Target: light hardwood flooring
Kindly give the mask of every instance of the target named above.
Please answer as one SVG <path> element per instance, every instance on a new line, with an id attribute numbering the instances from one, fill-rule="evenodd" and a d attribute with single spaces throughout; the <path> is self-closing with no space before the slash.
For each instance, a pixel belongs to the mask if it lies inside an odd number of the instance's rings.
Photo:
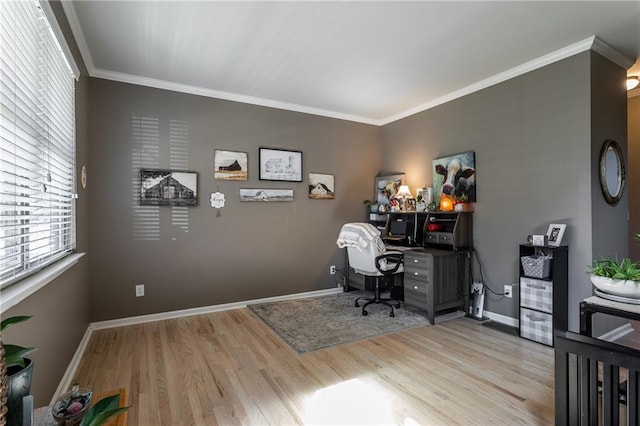
<path id="1" fill-rule="evenodd" d="M 554 423 L 553 368 L 553 350 L 467 318 L 461 318 L 431 326 L 423 326 L 362 341 L 299 355 L 245 307 L 229 311 L 96 331 L 92 336 L 78 368 L 74 381 L 90 387 L 96 392 L 126 387 L 130 397 L 129 426 L 244 424 L 386 424 L 411 425 L 550 425 Z"/>

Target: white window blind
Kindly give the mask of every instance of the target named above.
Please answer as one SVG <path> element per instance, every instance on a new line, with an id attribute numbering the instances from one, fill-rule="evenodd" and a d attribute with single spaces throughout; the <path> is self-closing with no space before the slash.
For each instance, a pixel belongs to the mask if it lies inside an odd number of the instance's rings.
<path id="1" fill-rule="evenodd" d="M 7 286 L 71 253 L 75 247 L 75 189 L 74 185 L 75 129 L 74 75 L 38 3 L 32 1 L 0 1 L 0 107 L 0 289 Z"/>

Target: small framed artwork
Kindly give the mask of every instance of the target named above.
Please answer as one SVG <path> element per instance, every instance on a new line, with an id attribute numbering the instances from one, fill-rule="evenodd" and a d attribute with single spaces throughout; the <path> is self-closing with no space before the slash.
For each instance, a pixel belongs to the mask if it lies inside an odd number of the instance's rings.
<path id="1" fill-rule="evenodd" d="M 197 173 L 195 172 L 148 169 L 141 169 L 141 205 L 148 205 L 192 206 L 197 205 Z"/>
<path id="2" fill-rule="evenodd" d="M 566 228 L 566 224 L 550 224 L 547 232 L 548 242 L 548 246 L 556 246 L 556 247 L 560 246 Z"/>
<path id="3" fill-rule="evenodd" d="M 302 152 L 289 150 L 265 148 L 259 148 L 259 180 L 302 182 Z"/>
<path id="4" fill-rule="evenodd" d="M 247 153 L 234 151 L 220 150 L 214 150 L 214 179 L 227 180 L 246 181 L 248 177 L 248 166 Z"/>
<path id="5" fill-rule="evenodd" d="M 395 174 L 397 175 L 381 176 L 375 178 L 374 198 L 376 203 L 380 205 L 389 205 L 391 201 L 397 193 L 400 186 L 404 184 L 405 174 Z"/>
<path id="6" fill-rule="evenodd" d="M 308 173 L 308 182 L 309 198 L 316 199 L 334 199 L 334 176 L 330 174 Z"/>
<path id="7" fill-rule="evenodd" d="M 240 189 L 240 201 L 257 202 L 272 202 L 293 201 L 293 189 Z"/>

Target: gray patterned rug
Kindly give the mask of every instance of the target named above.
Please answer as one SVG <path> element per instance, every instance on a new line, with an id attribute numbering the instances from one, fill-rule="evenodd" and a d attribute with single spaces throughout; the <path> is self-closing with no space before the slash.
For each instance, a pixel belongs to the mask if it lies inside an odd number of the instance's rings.
<path id="1" fill-rule="evenodd" d="M 369 305 L 367 317 L 361 314 L 361 309 L 354 306 L 355 299 L 360 296 L 370 296 L 369 293 L 356 291 L 332 295 L 252 305 L 248 306 L 258 317 L 270 327 L 290 346 L 299 353 L 311 352 L 324 348 L 364 339 L 417 326 L 430 325 L 423 311 L 404 305 L 395 311 L 395 317 L 389 317 L 390 309 L 386 306 L 378 304 Z M 458 311 L 436 317 L 436 322 L 459 317 L 465 314 L 461 311 Z"/>

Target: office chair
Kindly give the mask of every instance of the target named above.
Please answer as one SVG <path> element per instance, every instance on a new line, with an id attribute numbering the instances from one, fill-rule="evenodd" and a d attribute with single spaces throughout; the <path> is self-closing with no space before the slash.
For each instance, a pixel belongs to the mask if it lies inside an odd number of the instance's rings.
<path id="1" fill-rule="evenodd" d="M 390 302 L 396 301 L 396 308 L 400 308 L 400 301 L 394 298 L 381 298 L 381 292 L 392 289 L 390 284 L 393 280 L 393 276 L 403 272 L 403 253 L 399 251 L 386 251 L 384 243 L 380 240 L 380 231 L 373 225 L 366 223 L 347 223 L 342 228 L 337 243 L 340 248 L 347 247 L 349 266 L 357 272 L 366 276 L 375 277 L 375 290 L 373 298 L 361 297 L 356 299 L 355 306 L 360 307 L 359 301 L 362 299 L 367 301 L 362 307 L 362 315 L 368 315 L 366 308 L 371 304 L 382 304 L 391 308 L 389 316 L 395 317 L 394 308 Z"/>

